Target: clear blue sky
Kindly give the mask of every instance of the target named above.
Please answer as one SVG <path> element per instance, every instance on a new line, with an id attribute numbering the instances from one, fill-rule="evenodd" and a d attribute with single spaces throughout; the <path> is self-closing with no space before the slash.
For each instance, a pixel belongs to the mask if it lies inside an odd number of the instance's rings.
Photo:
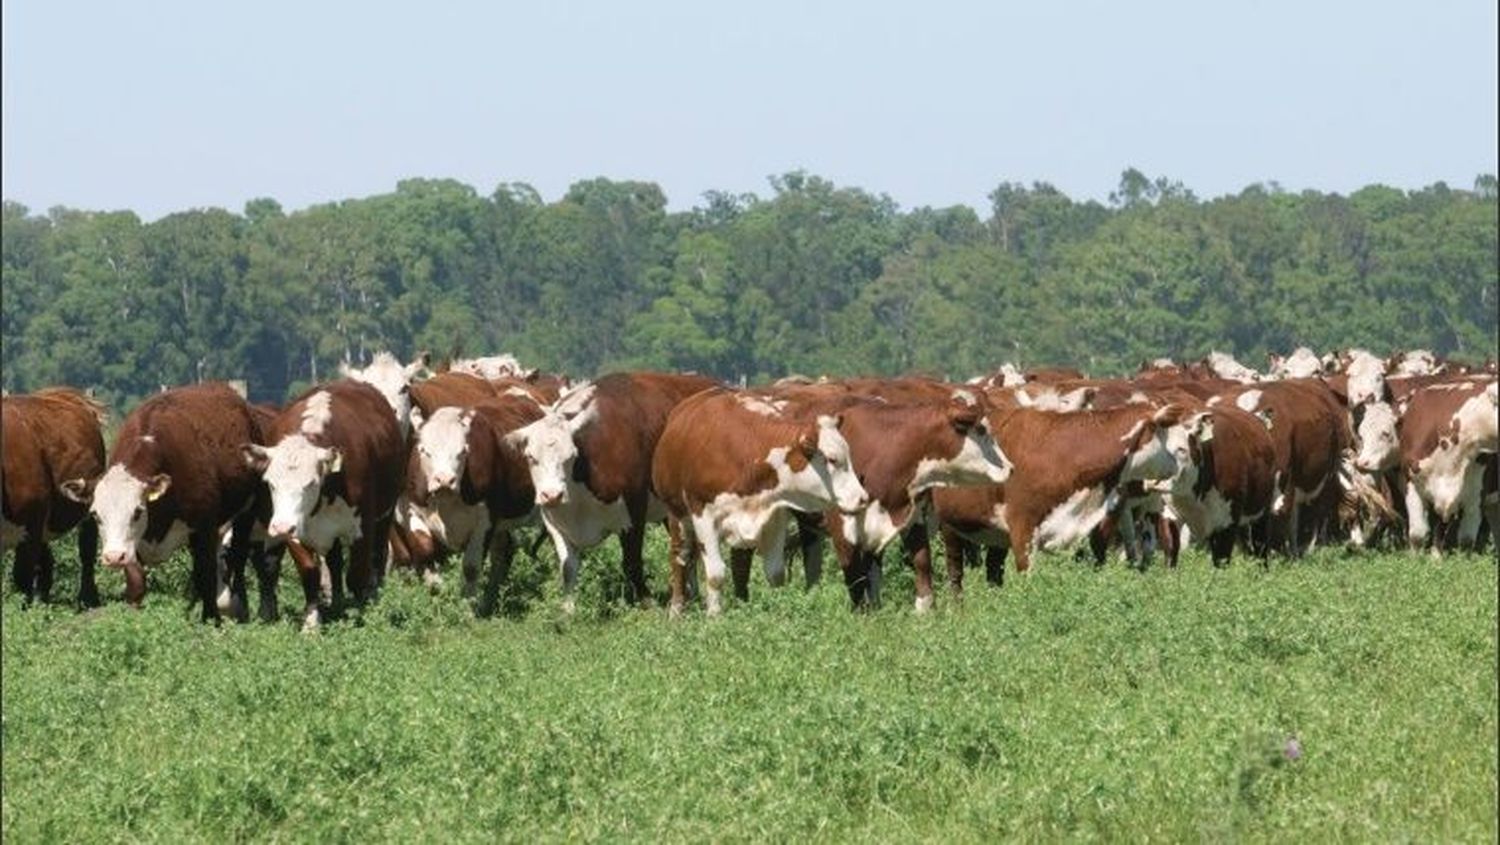
<path id="1" fill-rule="evenodd" d="M 1233 192 L 1255 181 L 1346 192 L 1373 181 L 1410 189 L 1441 180 L 1467 188 L 1477 173 L 1497 171 L 1497 2 L 1029 2 L 484 2 L 90 2 L 6 0 L 3 6 L 3 192 L 30 207 L 133 208 L 149 219 L 189 207 L 220 206 L 238 211 L 249 197 L 272 196 L 288 208 L 391 190 L 400 178 L 455 177 L 487 194 L 501 181 L 527 181 L 554 200 L 575 180 L 597 176 L 657 181 L 675 209 L 691 207 L 707 189 L 768 193 L 766 176 L 796 168 L 892 196 L 905 207 L 967 203 L 987 214 L 986 194 L 1001 180 L 1047 180 L 1075 197 L 1105 198 L 1127 165 L 1181 180 L 1203 197 Z"/>

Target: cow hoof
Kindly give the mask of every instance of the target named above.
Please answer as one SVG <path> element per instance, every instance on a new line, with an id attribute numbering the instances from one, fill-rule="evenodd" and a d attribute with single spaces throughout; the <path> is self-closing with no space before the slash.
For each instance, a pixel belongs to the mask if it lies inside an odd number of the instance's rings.
<path id="1" fill-rule="evenodd" d="M 933 596 L 918 596 L 915 601 L 915 612 L 919 614 L 925 614 L 931 610 L 933 606 Z"/>
<path id="2" fill-rule="evenodd" d="M 571 596 L 562 600 L 560 608 L 562 613 L 565 615 L 570 616 L 574 615 L 576 611 L 576 606 L 575 601 Z"/>
<path id="3" fill-rule="evenodd" d="M 429 570 L 425 570 L 421 576 L 423 584 L 434 594 L 440 591 L 443 583 L 442 575 L 435 571 Z"/>
<path id="4" fill-rule="evenodd" d="M 668 615 L 670 619 L 679 619 L 683 616 L 684 610 L 684 606 L 680 603 L 674 602 L 668 605 Z"/>

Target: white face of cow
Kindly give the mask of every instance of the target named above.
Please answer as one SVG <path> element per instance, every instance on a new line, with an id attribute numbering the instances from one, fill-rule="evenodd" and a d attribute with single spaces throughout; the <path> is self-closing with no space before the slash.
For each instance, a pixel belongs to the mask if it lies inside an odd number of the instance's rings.
<path id="1" fill-rule="evenodd" d="M 307 519 L 316 508 L 322 486 L 326 477 L 342 470 L 342 453 L 336 448 L 316 446 L 301 434 L 294 434 L 271 448 L 248 443 L 242 448 L 248 464 L 262 475 L 271 493 L 272 513 L 267 531 L 275 539 L 295 538 L 305 533 Z"/>
<path id="2" fill-rule="evenodd" d="M 1260 374 L 1240 363 L 1232 355 L 1216 351 L 1211 351 L 1207 359 L 1210 370 L 1222 378 L 1247 383 L 1254 382 L 1260 380 Z"/>
<path id="3" fill-rule="evenodd" d="M 590 404 L 570 417 L 567 410 L 548 409 L 541 418 L 524 427 L 506 435 L 506 441 L 525 456 L 536 496 L 537 505 L 543 507 L 554 506 L 567 503 L 569 495 L 569 480 L 579 453 L 575 438 L 576 434 L 597 417 L 597 410 Z M 567 401 L 567 396 L 558 405 Z"/>
<path id="4" fill-rule="evenodd" d="M 1348 364 L 1345 370 L 1348 378 L 1347 392 L 1349 406 L 1354 409 L 1364 404 L 1380 401 L 1386 392 L 1385 377 L 1385 362 L 1363 350 L 1351 350 Z"/>
<path id="5" fill-rule="evenodd" d="M 137 563 L 137 548 L 146 530 L 148 505 L 166 492 L 170 485 L 170 477 L 159 474 L 148 480 L 142 480 L 129 473 L 123 465 L 116 464 L 109 467 L 94 488 L 90 510 L 100 529 L 101 560 L 108 566 L 121 566 Z"/>
<path id="6" fill-rule="evenodd" d="M 468 447 L 468 437 L 474 415 L 474 410 L 444 407 L 435 411 L 431 419 L 424 420 L 419 409 L 413 409 L 412 416 L 421 473 L 428 492 L 455 491 L 465 470 Z"/>
<path id="7" fill-rule="evenodd" d="M 1168 425 L 1163 424 L 1167 413 L 1165 409 L 1156 413 L 1150 437 L 1129 454 L 1120 479 L 1121 483 L 1172 478 L 1177 472 L 1179 464 L 1190 461 L 1190 432 L 1187 427 L 1179 423 Z M 1139 440 L 1141 431 L 1149 423 L 1142 421 L 1121 439 L 1129 444 Z"/>
<path id="8" fill-rule="evenodd" d="M 1393 468 L 1399 463 L 1400 451 L 1396 412 L 1387 402 L 1379 401 L 1367 404 L 1358 431 L 1360 450 L 1354 464 L 1361 471 L 1373 473 Z"/>
<path id="9" fill-rule="evenodd" d="M 1008 480 L 1013 466 L 994 439 L 987 420 L 982 419 L 963 433 L 960 449 L 954 457 L 947 459 L 924 459 L 918 465 L 913 485 L 917 491 L 935 486 L 1001 484 Z"/>
<path id="10" fill-rule="evenodd" d="M 410 393 L 410 384 L 426 365 L 425 353 L 408 365 L 403 365 L 389 352 L 381 352 L 376 355 L 369 366 L 362 368 L 353 368 L 343 364 L 340 369 L 341 373 L 348 378 L 368 384 L 377 389 L 390 405 L 404 434 L 408 431 L 411 406 Z"/>
<path id="11" fill-rule="evenodd" d="M 817 452 L 824 460 L 820 462 L 814 458 L 813 465 L 822 464 L 835 506 L 845 513 L 855 513 L 867 506 L 869 499 L 854 470 L 848 443 L 838 428 L 838 420 L 830 416 L 819 416 L 818 421 L 818 439 Z"/>

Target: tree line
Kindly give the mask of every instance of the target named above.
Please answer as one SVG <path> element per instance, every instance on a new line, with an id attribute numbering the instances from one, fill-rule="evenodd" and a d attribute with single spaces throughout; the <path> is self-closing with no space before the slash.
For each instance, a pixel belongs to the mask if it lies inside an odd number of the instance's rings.
<path id="1" fill-rule="evenodd" d="M 524 183 L 503 183 L 487 197 L 458 181 L 411 179 L 390 193 L 285 212 L 274 199 L 252 199 L 239 214 L 220 209 L 189 210 L 147 224 L 131 211 L 101 212 L 56 208 L 39 215 L 12 201 L 4 202 L 0 370 L 9 392 L 60 383 L 92 387 L 117 409 L 164 386 L 208 379 L 245 379 L 255 401 L 278 401 L 382 349 L 444 355 L 513 352 L 529 365 L 580 376 L 626 367 L 690 370 L 750 382 L 792 373 L 841 375 L 919 372 L 958 378 L 991 371 L 1001 362 L 1077 365 L 1097 375 L 1132 371 L 1144 358 L 1196 358 L 1217 347 L 1257 366 L 1269 351 L 1361 345 L 1374 351 L 1418 347 L 1477 361 L 1495 353 L 1500 269 L 1500 195 L 1494 175 L 1481 175 L 1467 191 L 1440 183 L 1410 192 L 1373 184 L 1346 196 L 1255 183 L 1236 194 L 1202 201 L 1181 183 L 1128 169 L 1107 202 L 1074 200 L 1048 183 L 1002 183 L 991 192 L 987 218 L 966 207 L 902 209 L 888 197 L 798 171 L 772 177 L 767 195 L 708 192 L 691 211 L 671 212 L 657 184 L 601 178 L 578 182 L 553 203 Z"/>

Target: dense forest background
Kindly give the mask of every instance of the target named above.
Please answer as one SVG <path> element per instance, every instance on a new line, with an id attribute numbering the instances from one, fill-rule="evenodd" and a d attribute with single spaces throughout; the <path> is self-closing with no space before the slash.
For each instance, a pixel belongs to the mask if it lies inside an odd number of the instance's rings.
<path id="1" fill-rule="evenodd" d="M 3 386 L 12 392 L 60 383 L 92 387 L 117 408 L 165 385 L 214 378 L 245 378 L 255 400 L 278 400 L 378 351 L 480 354 L 511 351 L 529 365 L 583 376 L 623 366 L 694 370 L 737 381 L 785 375 L 924 372 L 958 378 L 991 371 L 1001 362 L 1075 364 L 1095 374 L 1121 373 L 1154 356 L 1195 357 L 1217 347 L 1261 367 L 1268 351 L 1360 345 L 1377 351 L 1418 346 L 1474 360 L 1495 354 L 1500 196 L 1494 175 L 1479 176 L 1469 191 L 1439 183 L 1414 192 L 1373 185 L 1346 196 L 1255 184 L 1235 195 L 1202 201 L 1182 184 L 1129 169 L 1107 203 L 1073 200 L 1046 183 L 998 185 L 985 218 L 968 207 L 900 209 L 890 198 L 797 171 L 771 178 L 769 196 L 709 192 L 691 212 L 671 213 L 655 183 L 598 179 L 580 182 L 550 204 L 526 184 L 503 184 L 488 197 L 452 180 L 403 180 L 394 193 L 316 206 L 289 215 L 272 199 L 254 199 L 238 214 L 218 209 L 185 211 L 146 224 L 130 211 L 96 212 L 57 208 L 41 216 L 10 200 L 4 203 L 0 323 Z"/>

